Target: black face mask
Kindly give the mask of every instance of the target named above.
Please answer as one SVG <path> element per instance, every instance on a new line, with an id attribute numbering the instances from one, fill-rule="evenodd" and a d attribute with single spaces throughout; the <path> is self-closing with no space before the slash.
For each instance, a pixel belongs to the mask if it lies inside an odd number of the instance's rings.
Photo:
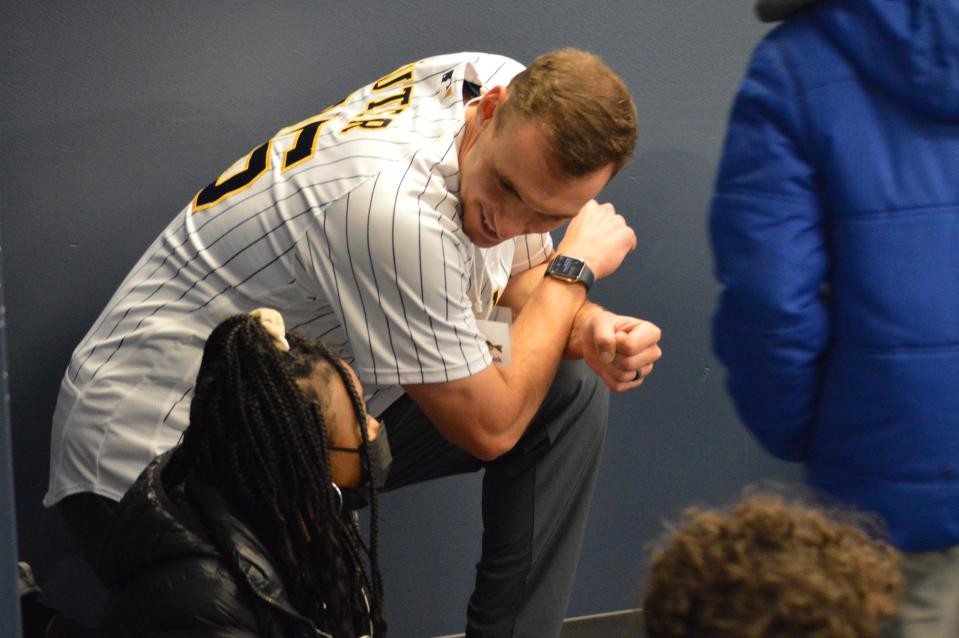
<path id="1" fill-rule="evenodd" d="M 368 443 L 368 449 L 370 464 L 370 476 L 366 477 L 366 482 L 371 481 L 377 491 L 382 490 L 385 485 L 392 463 L 392 456 L 385 423 L 380 422 L 380 428 L 376 438 Z M 342 498 L 342 509 L 348 511 L 361 509 L 369 504 L 364 487 L 366 483 L 357 490 L 336 486 Z M 340 451 L 360 452 L 359 448 L 341 448 L 332 446 L 328 449 Z"/>

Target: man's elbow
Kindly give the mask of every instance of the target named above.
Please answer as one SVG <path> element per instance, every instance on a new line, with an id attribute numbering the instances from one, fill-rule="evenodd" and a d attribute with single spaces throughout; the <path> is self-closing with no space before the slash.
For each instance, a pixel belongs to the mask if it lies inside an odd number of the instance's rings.
<path id="1" fill-rule="evenodd" d="M 512 450 L 518 442 L 525 430 L 515 419 L 511 420 L 506 410 L 488 411 L 476 410 L 466 418 L 461 417 L 452 421 L 434 420 L 434 424 L 443 436 L 451 443 L 482 462 L 492 462 Z"/>

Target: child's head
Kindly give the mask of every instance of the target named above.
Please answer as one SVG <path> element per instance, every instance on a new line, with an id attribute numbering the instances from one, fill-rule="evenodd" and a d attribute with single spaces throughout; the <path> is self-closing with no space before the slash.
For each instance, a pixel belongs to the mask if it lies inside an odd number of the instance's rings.
<path id="1" fill-rule="evenodd" d="M 783 500 L 780 496 L 750 496 L 729 512 L 687 509 L 680 523 L 665 536 L 661 547 L 654 552 L 643 605 L 647 636 L 654 638 L 868 638 L 878 636 L 882 622 L 895 614 L 901 583 L 898 552 L 888 544 L 873 537 L 856 525 L 841 523 L 822 511 Z"/>
<path id="2" fill-rule="evenodd" d="M 366 413 L 360 382 L 350 367 L 320 342 L 284 330 L 282 317 L 275 310 L 259 309 L 249 314 L 230 317 L 217 326 L 207 340 L 190 409 L 190 426 L 184 434 L 184 443 L 193 449 L 195 471 L 208 480 L 233 491 L 248 490 L 252 499 L 253 479 L 269 479 L 273 487 L 279 486 L 290 473 L 306 473 L 314 484 L 334 482 L 339 487 L 357 488 L 365 475 L 363 447 L 378 433 L 379 424 Z M 305 476 L 284 482 L 301 485 Z"/>
<path id="3" fill-rule="evenodd" d="M 341 488 L 356 489 L 371 472 L 370 442 L 379 431 L 379 424 L 367 415 L 358 378 L 348 365 L 319 342 L 285 331 L 279 312 L 263 309 L 250 314 L 232 316 L 218 325 L 207 339 L 190 408 L 190 424 L 170 462 L 171 477 L 191 472 L 216 488 L 230 501 L 271 552 L 297 609 L 337 635 L 353 635 L 353 630 L 369 622 L 370 613 L 381 624 L 381 579 L 378 571 L 376 533 L 377 503 L 373 481 L 366 481 L 373 524 L 368 552 L 349 513 L 343 512 Z M 371 569 L 367 571 L 361 558 L 368 553 Z"/>

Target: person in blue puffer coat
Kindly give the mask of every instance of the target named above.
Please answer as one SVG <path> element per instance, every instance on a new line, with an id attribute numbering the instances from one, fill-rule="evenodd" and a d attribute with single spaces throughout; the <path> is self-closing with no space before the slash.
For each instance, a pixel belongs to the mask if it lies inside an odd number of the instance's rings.
<path id="1" fill-rule="evenodd" d="M 902 636 L 959 636 L 959 0 L 759 0 L 756 9 L 761 18 L 772 21 L 790 16 L 757 45 L 733 107 L 710 214 L 710 233 L 722 292 L 714 323 L 714 347 L 728 371 L 728 386 L 742 420 L 767 450 L 779 458 L 804 464 L 810 484 L 836 499 L 883 515 L 892 542 L 906 552 L 907 589 L 901 618 Z"/>

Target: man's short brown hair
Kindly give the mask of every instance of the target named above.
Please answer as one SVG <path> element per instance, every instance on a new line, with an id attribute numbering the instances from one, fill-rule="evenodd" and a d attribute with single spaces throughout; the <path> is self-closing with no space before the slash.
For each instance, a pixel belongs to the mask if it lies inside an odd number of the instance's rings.
<path id="1" fill-rule="evenodd" d="M 621 79 L 598 57 L 585 51 L 571 48 L 554 51 L 537 57 L 529 67 L 513 78 L 509 85 L 508 97 L 501 108 L 496 131 L 501 131 L 506 122 L 517 116 L 540 124 L 553 146 L 555 165 L 565 174 L 575 177 L 587 175 L 612 164 L 615 174 L 631 159 L 637 136 L 636 109 L 628 90 Z"/>
<path id="2" fill-rule="evenodd" d="M 898 551 L 854 525 L 835 520 L 838 513 L 829 514 L 795 503 L 787 503 L 779 496 L 749 496 L 728 513 L 686 509 L 682 523 L 665 537 L 666 545 L 654 553 L 644 604 L 646 630 L 649 638 L 871 638 L 878 636 L 882 622 L 895 614 L 901 585 Z"/>

